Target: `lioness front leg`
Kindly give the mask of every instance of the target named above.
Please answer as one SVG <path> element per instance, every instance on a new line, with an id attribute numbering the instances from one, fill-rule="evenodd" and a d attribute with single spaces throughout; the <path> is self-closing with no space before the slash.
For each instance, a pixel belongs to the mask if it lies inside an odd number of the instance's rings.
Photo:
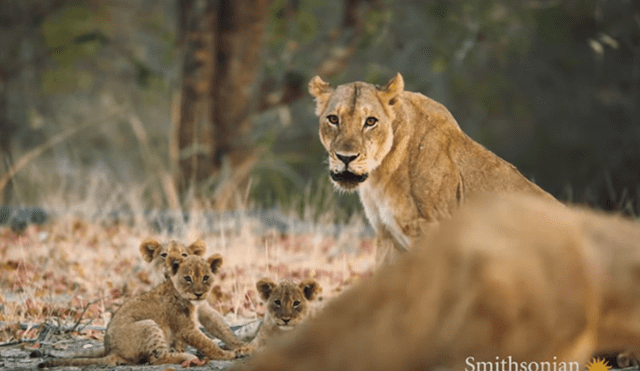
<path id="1" fill-rule="evenodd" d="M 393 237 L 386 228 L 382 227 L 378 232 L 375 239 L 376 245 L 376 264 L 379 266 L 383 266 L 393 262 L 403 254 L 406 250 L 406 249 L 398 245 Z"/>

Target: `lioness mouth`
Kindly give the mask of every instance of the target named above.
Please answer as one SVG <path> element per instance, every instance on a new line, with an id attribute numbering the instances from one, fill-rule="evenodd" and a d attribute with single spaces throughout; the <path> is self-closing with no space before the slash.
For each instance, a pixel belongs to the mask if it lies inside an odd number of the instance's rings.
<path id="1" fill-rule="evenodd" d="M 346 183 L 360 183 L 365 181 L 368 177 L 367 173 L 359 175 L 353 173 L 349 171 L 345 171 L 339 173 L 331 171 L 330 173 L 331 179 L 337 182 Z"/>

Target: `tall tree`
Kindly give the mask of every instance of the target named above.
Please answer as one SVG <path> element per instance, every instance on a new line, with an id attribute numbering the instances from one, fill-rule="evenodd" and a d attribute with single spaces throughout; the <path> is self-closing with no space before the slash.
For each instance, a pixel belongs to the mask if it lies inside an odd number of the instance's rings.
<path id="1" fill-rule="evenodd" d="M 177 137 L 179 164 L 178 180 L 182 190 L 193 190 L 198 195 L 204 182 L 220 173 L 224 161 L 228 161 L 234 171 L 230 178 L 214 197 L 214 203 L 219 207 L 228 207 L 233 191 L 246 185 L 249 170 L 255 157 L 249 135 L 251 125 L 248 117 L 254 107 L 254 96 L 267 16 L 268 0 L 179 0 L 180 38 L 183 53 L 182 90 Z"/>

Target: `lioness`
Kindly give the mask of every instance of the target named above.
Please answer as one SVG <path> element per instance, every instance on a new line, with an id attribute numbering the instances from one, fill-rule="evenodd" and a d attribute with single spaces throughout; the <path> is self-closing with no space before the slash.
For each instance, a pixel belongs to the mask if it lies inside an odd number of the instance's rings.
<path id="1" fill-rule="evenodd" d="M 431 224 L 449 216 L 453 209 L 473 194 L 490 191 L 522 191 L 540 195 L 548 199 L 554 198 L 521 175 L 515 167 L 497 156 L 467 136 L 447 109 L 442 105 L 421 94 L 404 91 L 404 81 L 399 73 L 382 88 L 363 82 L 357 82 L 341 85 L 334 89 L 317 75 L 309 82 L 309 90 L 316 100 L 316 114 L 320 117 L 319 133 L 320 139 L 328 153 L 330 176 L 337 188 L 346 191 L 357 190 L 366 215 L 377 235 L 376 263 L 393 261 L 398 252 L 408 250 L 411 240 Z"/>
<path id="2" fill-rule="evenodd" d="M 298 283 L 288 280 L 282 280 L 277 283 L 269 278 L 262 278 L 256 284 L 257 289 L 266 306 L 266 312 L 262 323 L 259 328 L 256 336 L 251 343 L 257 348 L 261 348 L 272 339 L 292 330 L 301 323 L 309 316 L 310 310 L 310 301 L 314 300 L 322 290 L 318 282 L 311 278 L 302 281 Z"/>
<path id="3" fill-rule="evenodd" d="M 290 370 L 469 370 L 490 369 L 502 371 L 515 369 L 582 370 L 594 351 L 638 350 L 640 342 L 640 223 L 580 208 L 564 207 L 558 203 L 534 196 L 502 194 L 482 197 L 468 202 L 436 231 L 416 241 L 412 250 L 392 264 L 382 267 L 370 282 L 361 283 L 338 297 L 291 336 L 268 348 L 240 369 L 247 371 Z M 545 366 L 540 364 L 527 366 L 531 362 L 550 362 Z"/>
<path id="4" fill-rule="evenodd" d="M 184 257 L 191 255 L 202 256 L 206 251 L 206 246 L 203 240 L 199 240 L 185 247 L 182 243 L 174 241 L 164 244 L 151 237 L 149 237 L 142 242 L 139 249 L 143 259 L 151 264 L 150 276 L 154 285 L 159 284 L 169 277 L 169 273 L 167 269 L 166 260 L 167 256 L 171 253 L 180 255 Z M 199 322 L 206 330 L 211 335 L 223 341 L 228 348 L 233 349 L 241 348 L 248 345 L 238 339 L 227 325 L 224 320 L 221 314 L 214 309 L 208 302 L 205 302 L 197 307 L 197 318 Z"/>
<path id="5" fill-rule="evenodd" d="M 201 257 L 192 255 L 186 257 L 170 252 L 166 262 L 169 272 L 169 279 L 150 291 L 139 295 L 126 302 L 116 311 L 107 328 L 104 341 L 105 352 L 97 358 L 77 358 L 50 360 L 40 364 L 38 367 L 70 366 L 140 364 L 144 363 L 161 364 L 189 362 L 198 358 L 194 355 L 184 352 L 185 344 L 191 345 L 212 359 L 232 359 L 247 352 L 246 348 L 233 351 L 222 350 L 199 330 L 195 320 L 196 310 L 206 299 L 213 285 L 213 276 L 222 263 L 222 257 L 218 254 L 211 255 L 206 261 Z"/>

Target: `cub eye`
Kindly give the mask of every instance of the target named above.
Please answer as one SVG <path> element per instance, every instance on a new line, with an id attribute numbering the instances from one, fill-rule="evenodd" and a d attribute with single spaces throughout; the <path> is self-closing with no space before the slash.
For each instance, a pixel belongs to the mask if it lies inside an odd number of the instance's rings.
<path id="1" fill-rule="evenodd" d="M 279 300 L 275 300 L 274 303 L 276 306 L 280 307 L 281 305 L 281 301 Z"/>
<path id="2" fill-rule="evenodd" d="M 164 252 L 160 254 L 161 258 L 166 258 L 168 254 L 165 252 Z"/>
<path id="3" fill-rule="evenodd" d="M 206 282 L 209 280 L 209 276 L 208 275 L 204 275 L 206 276 L 203 276 L 203 281 Z"/>
<path id="4" fill-rule="evenodd" d="M 300 301 L 297 301 L 297 300 L 293 302 L 293 307 L 296 308 L 300 306 Z"/>
<path id="5" fill-rule="evenodd" d="M 189 276 L 184 276 L 184 280 L 189 283 L 193 282 L 192 281 L 192 278 Z"/>
<path id="6" fill-rule="evenodd" d="M 375 126 L 378 121 L 378 119 L 374 117 L 368 117 L 365 121 L 365 127 L 371 127 Z"/>
<path id="7" fill-rule="evenodd" d="M 180 254 L 183 256 L 181 257 L 185 257 L 189 256 L 185 253 Z"/>
<path id="8" fill-rule="evenodd" d="M 330 124 L 334 125 L 338 125 L 339 121 L 339 118 L 335 115 L 328 115 L 327 118 Z"/>

